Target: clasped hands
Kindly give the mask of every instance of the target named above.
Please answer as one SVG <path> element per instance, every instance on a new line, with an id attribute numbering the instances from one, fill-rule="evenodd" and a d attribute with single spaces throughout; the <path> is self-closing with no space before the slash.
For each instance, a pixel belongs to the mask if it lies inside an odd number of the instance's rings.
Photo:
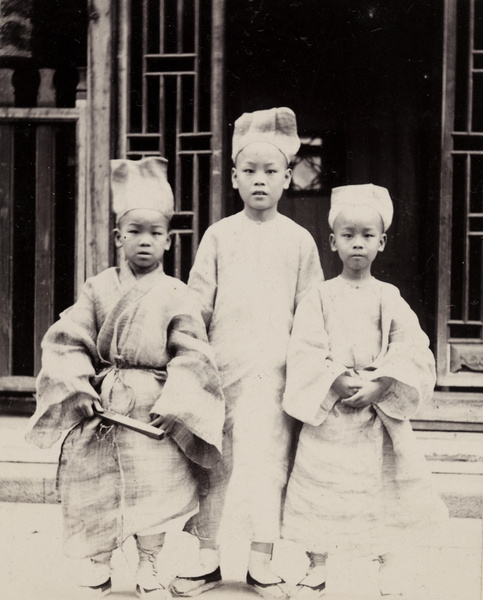
<path id="1" fill-rule="evenodd" d="M 82 395 L 72 400 L 73 409 L 79 413 L 82 418 L 92 418 L 96 416 L 102 418 L 103 407 L 101 405 L 98 399 L 86 395 Z M 155 413 L 151 413 L 152 420 L 148 424 L 163 430 L 167 436 L 172 431 L 177 420 L 170 416 L 162 416 Z"/>
<path id="2" fill-rule="evenodd" d="M 356 375 L 350 375 L 346 373 L 339 376 L 331 386 L 341 398 L 342 403 L 353 408 L 363 408 L 379 402 L 383 393 L 384 393 L 391 383 L 391 378 L 387 377 L 382 377 L 372 381 L 365 380 Z"/>

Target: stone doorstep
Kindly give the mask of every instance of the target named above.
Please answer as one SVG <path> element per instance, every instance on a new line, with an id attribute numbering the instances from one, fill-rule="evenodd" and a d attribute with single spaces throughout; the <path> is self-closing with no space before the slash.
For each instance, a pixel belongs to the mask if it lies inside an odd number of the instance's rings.
<path id="1" fill-rule="evenodd" d="M 472 433 L 427 432 L 417 431 L 417 436 L 430 467 L 434 474 L 436 487 L 442 495 L 449 508 L 451 516 L 481 518 L 483 511 L 483 435 Z M 0 502 L 56 503 L 55 481 L 60 441 L 52 448 L 47 450 L 40 450 L 25 442 L 26 417 L 0 416 L 0 427 L 2 434 L 0 441 Z"/>
<path id="2" fill-rule="evenodd" d="M 55 488 L 57 465 L 53 464 L 37 463 L 33 464 L 29 463 L 1 463 L 0 470 L 0 501 L 7 502 L 44 503 L 56 503 L 56 492 Z"/>
<path id="3" fill-rule="evenodd" d="M 57 499 L 55 487 L 56 473 L 56 465 L 41 463 L 32 464 L 26 463 L 2 463 L 0 474 L 0 501 L 5 502 L 40 503 L 56 503 Z M 435 485 L 448 507 L 451 517 L 466 518 L 480 518 L 483 514 L 483 476 L 475 474 L 434 473 Z"/>

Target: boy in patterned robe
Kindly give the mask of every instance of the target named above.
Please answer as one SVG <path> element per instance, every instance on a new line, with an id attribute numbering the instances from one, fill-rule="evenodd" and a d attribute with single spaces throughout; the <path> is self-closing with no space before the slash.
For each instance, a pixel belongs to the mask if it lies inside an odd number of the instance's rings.
<path id="1" fill-rule="evenodd" d="M 295 597 L 299 600 L 324 596 L 327 554 L 341 551 L 380 560 L 380 593 L 386 600 L 403 598 L 402 567 L 411 552 L 400 544 L 407 534 L 427 524 L 428 520 L 445 514 L 446 508 L 432 489 L 429 470 L 416 442 L 409 420 L 416 413 L 419 403 L 430 400 L 435 380 L 434 360 L 426 335 L 421 329 L 416 316 L 394 286 L 377 280 L 371 274 L 371 266 L 378 253 L 384 251 L 387 230 L 392 222 L 393 209 L 388 190 L 368 183 L 333 189 L 329 216 L 331 249 L 338 253 L 343 265 L 341 275 L 314 288 L 299 305 L 295 318 L 287 362 L 287 383 L 283 404 L 286 412 L 303 423 L 292 473 L 288 485 L 282 532 L 283 536 L 304 545 L 312 559 L 308 575 L 298 584 Z"/>
<path id="2" fill-rule="evenodd" d="M 87 280 L 76 303 L 61 314 L 60 320 L 51 326 L 42 343 L 42 368 L 37 381 L 37 406 L 27 438 L 40 447 L 48 447 L 58 440 L 62 432 L 70 429 L 62 445 L 58 476 L 64 523 L 64 550 L 68 556 L 88 559 L 85 579 L 80 582 L 86 598 L 102 597 L 111 591 L 110 557 L 114 549 L 120 547 L 128 536 L 135 535 L 140 560 L 136 580 L 136 595 L 156 600 L 170 596 L 158 579 L 156 562 L 163 545 L 165 532 L 181 528 L 198 509 L 198 495 L 192 465 L 210 469 L 220 457 L 224 406 L 219 377 L 197 299 L 185 284 L 163 272 L 163 255 L 170 245 L 169 223 L 173 212 L 173 195 L 166 178 L 166 159 L 150 158 L 137 162 L 125 160 L 112 161 L 111 178 L 114 209 L 117 216 L 116 245 L 124 251 L 125 261 L 117 268 L 111 268 Z M 118 425 L 109 425 L 102 421 L 102 409 L 109 409 L 161 428 L 166 432 L 163 440 L 156 440 Z"/>

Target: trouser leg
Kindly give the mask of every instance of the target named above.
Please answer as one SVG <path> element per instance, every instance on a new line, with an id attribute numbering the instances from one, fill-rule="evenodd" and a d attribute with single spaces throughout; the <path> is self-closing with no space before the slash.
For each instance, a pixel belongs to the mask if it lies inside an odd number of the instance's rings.
<path id="1" fill-rule="evenodd" d="M 211 469 L 207 469 L 198 473 L 200 511 L 186 523 L 185 530 L 198 538 L 200 550 L 198 562 L 189 569 L 180 573 L 170 586 L 170 590 L 173 596 L 190 597 L 196 596 L 221 584 L 220 559 L 218 540 L 218 533 L 221 521 L 226 494 L 233 467 L 232 427 L 225 429 L 223 441 L 223 452 L 220 461 Z"/>
<path id="2" fill-rule="evenodd" d="M 199 512 L 191 518 L 185 526 L 185 530 L 200 539 L 200 547 L 213 548 L 216 544 L 227 490 L 233 468 L 233 453 L 232 428 L 226 428 L 223 439 L 223 452 L 220 459 L 213 468 L 204 470 L 198 473 L 200 495 L 199 500 Z"/>
<path id="3" fill-rule="evenodd" d="M 163 597 L 164 588 L 159 579 L 157 562 L 164 543 L 165 533 L 158 533 L 151 535 L 135 535 L 139 558 L 138 568 L 136 575 L 136 591 L 139 597 L 147 596 L 155 598 Z"/>

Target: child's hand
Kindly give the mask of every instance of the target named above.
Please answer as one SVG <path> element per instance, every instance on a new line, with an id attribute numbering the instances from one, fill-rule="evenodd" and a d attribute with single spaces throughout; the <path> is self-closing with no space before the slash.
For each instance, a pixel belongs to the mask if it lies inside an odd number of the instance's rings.
<path id="1" fill-rule="evenodd" d="M 360 378 L 346 374 L 342 374 L 333 382 L 332 387 L 339 396 L 343 398 L 348 398 L 354 395 L 357 391 L 361 389 L 363 382 Z"/>
<path id="2" fill-rule="evenodd" d="M 380 401 L 382 395 L 389 386 L 391 382 L 391 378 L 381 378 L 374 381 L 366 381 L 363 385 L 355 394 L 341 401 L 345 404 L 354 408 L 363 408 L 372 404 L 375 404 Z"/>
<path id="3" fill-rule="evenodd" d="M 76 410 L 82 417 L 87 418 L 91 418 L 95 416 L 94 408 L 99 412 L 104 411 L 99 401 L 89 396 L 80 396 L 72 401 L 74 410 Z"/>
<path id="4" fill-rule="evenodd" d="M 149 424 L 160 429 L 164 430 L 165 434 L 169 435 L 173 429 L 176 421 L 173 417 L 156 415 L 155 413 L 151 413 L 153 420 Z"/>

